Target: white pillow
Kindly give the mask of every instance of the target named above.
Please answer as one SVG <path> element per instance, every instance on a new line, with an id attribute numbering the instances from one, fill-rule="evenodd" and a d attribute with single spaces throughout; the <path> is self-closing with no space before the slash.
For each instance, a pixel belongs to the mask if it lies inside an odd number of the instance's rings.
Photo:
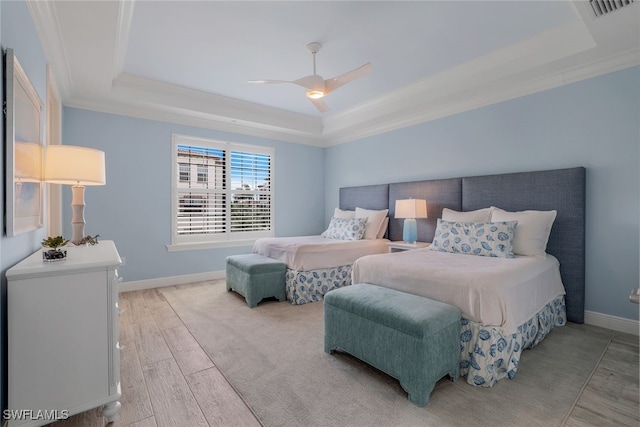
<path id="1" fill-rule="evenodd" d="M 388 213 L 388 209 L 380 210 L 369 210 L 357 207 L 356 208 L 356 218 L 367 218 L 366 229 L 364 234 L 363 239 L 376 239 L 379 231 Z"/>
<path id="2" fill-rule="evenodd" d="M 485 208 L 472 211 L 461 212 L 446 208 L 443 209 L 442 214 L 442 220 L 446 221 L 455 222 L 490 222 L 491 218 L 492 208 Z"/>
<path id="3" fill-rule="evenodd" d="M 355 217 L 355 211 L 351 210 L 342 210 L 338 208 L 335 208 L 333 217 L 341 219 L 354 219 Z"/>
<path id="4" fill-rule="evenodd" d="M 493 207 L 491 222 L 517 221 L 517 225 L 514 236 L 513 245 L 513 251 L 516 255 L 539 256 L 546 257 L 546 248 L 552 226 L 557 214 L 557 210 L 545 211 L 537 211 L 531 210 L 515 212 L 510 212 L 497 208 Z"/>
<path id="5" fill-rule="evenodd" d="M 389 217 L 387 215 L 384 220 L 376 237 L 377 239 L 381 239 L 385 237 L 384 236 L 387 230 L 389 221 Z"/>

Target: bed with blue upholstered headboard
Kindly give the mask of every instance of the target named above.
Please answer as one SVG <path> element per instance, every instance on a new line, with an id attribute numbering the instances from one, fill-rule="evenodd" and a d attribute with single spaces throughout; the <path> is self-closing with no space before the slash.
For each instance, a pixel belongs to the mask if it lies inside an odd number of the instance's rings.
<path id="1" fill-rule="evenodd" d="M 437 220 L 441 215 L 444 207 L 458 211 L 467 211 L 494 206 L 510 211 L 537 210 L 557 210 L 557 215 L 553 225 L 547 246 L 547 252 L 559 260 L 562 279 L 566 292 L 567 320 L 578 323 L 584 323 L 585 261 L 585 167 L 574 168 L 430 180 L 340 188 L 340 209 L 352 209 L 365 206 L 369 209 L 389 209 L 388 238 L 393 241 L 402 240 L 403 219 L 394 219 L 396 200 L 409 198 L 426 199 L 428 208 L 428 219 L 418 219 L 418 240 L 431 242 L 434 236 Z"/>
<path id="2" fill-rule="evenodd" d="M 326 292 L 351 284 L 351 269 L 354 261 L 362 256 L 388 252 L 387 239 L 382 236 L 387 227 L 388 185 L 361 186 L 353 191 L 345 190 L 348 195 L 343 198 L 345 202 L 342 212 L 335 211 L 327 229 L 321 235 L 305 236 L 261 238 L 254 243 L 252 252 L 281 261 L 287 265 L 285 277 L 285 291 L 287 300 L 298 305 L 322 300 Z"/>
<path id="3" fill-rule="evenodd" d="M 374 186 L 341 188 L 340 193 L 340 206 L 346 208 L 365 200 L 378 200 L 378 210 L 386 207 L 380 202 L 387 194 L 389 214 L 388 236 L 390 240 L 402 240 L 403 220 L 394 218 L 396 200 L 411 198 L 426 199 L 428 208 L 428 218 L 418 220 L 418 241 L 431 242 L 444 208 L 467 212 L 494 206 L 510 212 L 527 211 L 557 211 L 546 248 L 546 261 L 553 263 L 555 289 L 565 290 L 566 296 L 555 296 L 539 304 L 532 318 L 527 316 L 510 327 L 496 323 L 487 323 L 465 319 L 465 310 L 460 307 L 463 314 L 461 336 L 461 374 L 472 385 L 491 386 L 502 378 L 515 376 L 522 349 L 535 347 L 554 327 L 562 325 L 567 320 L 578 323 L 584 323 L 585 243 L 585 168 L 578 167 L 565 169 L 394 183 Z M 358 259 L 353 266 L 353 281 L 377 284 L 436 299 L 444 293 L 459 294 L 458 286 L 450 289 L 445 285 L 434 285 L 429 277 L 436 271 L 436 275 L 442 274 L 441 270 L 431 270 L 427 264 L 428 258 L 439 252 L 424 249 L 402 254 L 375 255 Z M 525 293 L 511 293 L 510 297 L 514 304 L 507 304 L 506 312 L 517 312 L 520 307 L 518 302 L 526 299 L 526 292 L 541 292 L 540 288 L 531 286 L 518 276 L 517 281 L 518 290 L 524 288 Z M 468 272 L 465 280 L 457 273 L 461 269 L 454 266 L 448 284 L 452 286 L 458 276 L 465 282 L 472 304 L 484 287 L 475 287 L 476 276 Z M 484 263 L 487 258 L 466 255 L 444 254 L 467 268 L 467 262 Z M 515 288 L 516 282 L 504 279 L 505 288 Z M 521 257 L 521 261 L 532 262 L 534 257 Z M 544 279 L 540 284 L 552 284 Z"/>

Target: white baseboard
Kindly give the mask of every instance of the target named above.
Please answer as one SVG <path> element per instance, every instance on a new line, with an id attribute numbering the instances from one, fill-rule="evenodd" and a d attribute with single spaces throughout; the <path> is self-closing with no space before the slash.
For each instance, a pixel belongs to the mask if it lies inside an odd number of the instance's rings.
<path id="1" fill-rule="evenodd" d="M 125 282 L 119 283 L 118 292 L 124 292 L 148 289 L 191 283 L 226 278 L 226 273 L 224 269 L 220 271 L 216 271 L 168 277 L 136 281 Z"/>
<path id="2" fill-rule="evenodd" d="M 640 335 L 640 322 L 633 320 L 591 311 L 585 311 L 585 323 L 588 324 L 621 332 L 632 334 L 637 336 Z"/>

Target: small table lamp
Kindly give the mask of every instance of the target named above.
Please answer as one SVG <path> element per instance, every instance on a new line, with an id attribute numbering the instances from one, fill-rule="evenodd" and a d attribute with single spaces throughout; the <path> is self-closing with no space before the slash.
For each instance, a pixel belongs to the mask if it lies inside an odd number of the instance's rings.
<path id="1" fill-rule="evenodd" d="M 102 185 L 106 184 L 105 167 L 105 155 L 102 151 L 84 147 L 65 145 L 51 145 L 46 148 L 44 181 L 50 183 L 72 185 L 72 208 L 73 212 L 72 223 L 72 243 L 77 244 L 83 239 L 85 222 L 84 217 L 84 209 L 85 205 L 84 196 L 85 185 Z"/>
<path id="2" fill-rule="evenodd" d="M 416 218 L 427 218 L 427 209 L 426 200 L 420 199 L 406 199 L 402 200 L 396 200 L 395 209 L 395 218 L 404 218 L 403 235 L 403 240 L 409 243 L 415 243 L 417 240 L 417 225 Z"/>

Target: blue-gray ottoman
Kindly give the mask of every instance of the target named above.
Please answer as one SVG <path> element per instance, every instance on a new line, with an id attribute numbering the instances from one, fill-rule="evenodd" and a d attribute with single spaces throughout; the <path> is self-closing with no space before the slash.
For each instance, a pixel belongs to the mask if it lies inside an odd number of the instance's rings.
<path id="1" fill-rule="evenodd" d="M 256 306 L 263 299 L 269 297 L 274 297 L 281 301 L 285 301 L 285 285 L 286 265 L 279 261 L 257 254 L 230 255 L 226 259 L 226 285 L 227 291 L 235 291 L 244 297 L 248 306 L 252 308 Z"/>
<path id="2" fill-rule="evenodd" d="M 324 349 L 328 354 L 339 348 L 397 379 L 408 394 L 409 400 L 420 407 L 426 405 L 437 381 L 448 374 L 455 382 L 459 371 L 461 312 L 454 306 L 403 292 L 370 284 L 356 284 L 327 292 L 324 299 Z"/>

